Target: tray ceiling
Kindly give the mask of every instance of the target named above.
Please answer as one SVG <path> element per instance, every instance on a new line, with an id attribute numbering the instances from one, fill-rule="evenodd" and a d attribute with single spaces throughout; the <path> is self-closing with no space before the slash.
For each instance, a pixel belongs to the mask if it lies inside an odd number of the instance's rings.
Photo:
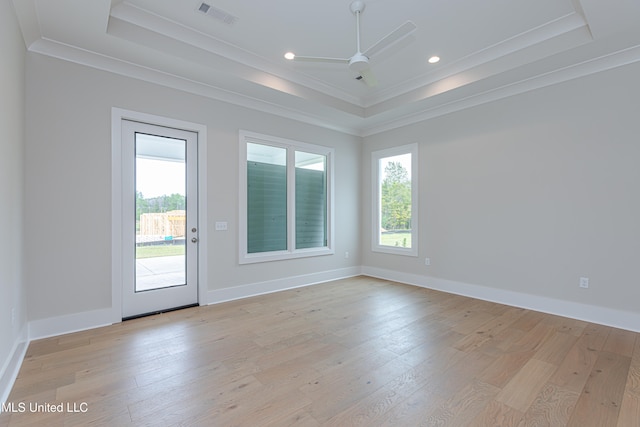
<path id="1" fill-rule="evenodd" d="M 203 0 L 13 0 L 28 50 L 248 107 L 361 136 L 365 136 L 493 100 L 634 62 L 640 60 L 640 3 L 633 0 L 399 0 L 368 0 L 361 17 L 361 42 L 364 50 L 409 19 L 418 28 L 409 36 L 372 58 L 371 66 L 379 85 L 368 87 L 346 65 L 287 61 L 283 56 L 286 51 L 309 56 L 350 57 L 356 52 L 355 18 L 349 9 L 350 0 L 326 0 L 318 3 L 293 0 L 256 1 L 204 0 L 217 13 L 204 14 L 198 10 Z M 437 65 L 427 62 L 435 54 L 442 59 Z"/>

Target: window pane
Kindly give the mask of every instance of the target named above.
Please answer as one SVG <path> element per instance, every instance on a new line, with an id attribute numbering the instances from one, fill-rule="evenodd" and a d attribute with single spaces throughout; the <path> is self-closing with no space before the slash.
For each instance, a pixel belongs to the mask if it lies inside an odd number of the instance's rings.
<path id="1" fill-rule="evenodd" d="M 333 216 L 332 192 L 333 180 L 329 174 L 333 173 L 332 161 L 334 149 L 240 130 L 240 137 L 242 157 L 240 167 L 240 201 L 239 205 L 241 218 L 247 218 L 239 223 L 239 263 L 243 264 L 281 260 L 333 254 L 333 228 L 331 223 Z"/>
<path id="2" fill-rule="evenodd" d="M 253 143 L 247 143 L 247 249 L 248 253 L 279 251 L 287 249 L 287 186 L 286 163 L 286 149 Z"/>
<path id="3" fill-rule="evenodd" d="M 411 248 L 412 242 L 411 224 L 412 220 L 411 215 L 412 211 L 411 206 L 411 152 L 406 154 L 382 158 L 379 160 L 380 182 L 380 226 L 379 245 L 384 246 L 389 246 L 403 248 Z"/>
<path id="4" fill-rule="evenodd" d="M 326 156 L 296 151 L 295 156 L 295 210 L 296 222 L 295 227 L 296 249 L 327 247 L 327 213 Z"/>
<path id="5" fill-rule="evenodd" d="M 186 141 L 172 138 L 136 133 L 135 138 L 136 161 L 135 172 L 136 198 L 136 243 L 135 292 L 185 285 L 186 281 L 185 233 L 186 229 L 186 166 L 185 162 L 186 148 Z"/>

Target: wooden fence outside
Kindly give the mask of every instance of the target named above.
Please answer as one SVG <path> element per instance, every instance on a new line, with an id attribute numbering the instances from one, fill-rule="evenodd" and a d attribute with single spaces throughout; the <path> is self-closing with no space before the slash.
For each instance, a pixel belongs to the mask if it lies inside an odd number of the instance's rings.
<path id="1" fill-rule="evenodd" d="M 180 238 L 185 236 L 186 222 L 186 210 L 174 210 L 162 213 L 145 213 L 140 215 L 140 222 L 139 235 L 142 236 L 156 237 L 166 239 Z"/>

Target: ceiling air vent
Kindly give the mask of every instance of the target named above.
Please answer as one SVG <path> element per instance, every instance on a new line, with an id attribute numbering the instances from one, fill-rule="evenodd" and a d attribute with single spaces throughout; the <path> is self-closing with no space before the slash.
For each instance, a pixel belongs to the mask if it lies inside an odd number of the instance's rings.
<path id="1" fill-rule="evenodd" d="M 230 14 L 207 3 L 202 2 L 197 9 L 198 12 L 205 14 L 213 18 L 223 22 L 228 25 L 234 25 L 238 18 Z"/>

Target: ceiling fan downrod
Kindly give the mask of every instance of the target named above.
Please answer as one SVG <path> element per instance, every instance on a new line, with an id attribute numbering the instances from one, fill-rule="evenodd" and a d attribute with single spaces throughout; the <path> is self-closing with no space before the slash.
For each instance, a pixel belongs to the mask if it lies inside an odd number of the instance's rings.
<path id="1" fill-rule="evenodd" d="M 361 49 L 360 26 L 360 19 L 361 13 L 364 11 L 365 5 L 364 1 L 357 0 L 350 3 L 350 9 L 356 17 L 356 39 L 357 49 L 355 55 L 352 56 L 349 61 L 349 68 L 354 71 L 359 72 L 368 68 L 369 66 L 369 58 L 362 53 Z"/>

